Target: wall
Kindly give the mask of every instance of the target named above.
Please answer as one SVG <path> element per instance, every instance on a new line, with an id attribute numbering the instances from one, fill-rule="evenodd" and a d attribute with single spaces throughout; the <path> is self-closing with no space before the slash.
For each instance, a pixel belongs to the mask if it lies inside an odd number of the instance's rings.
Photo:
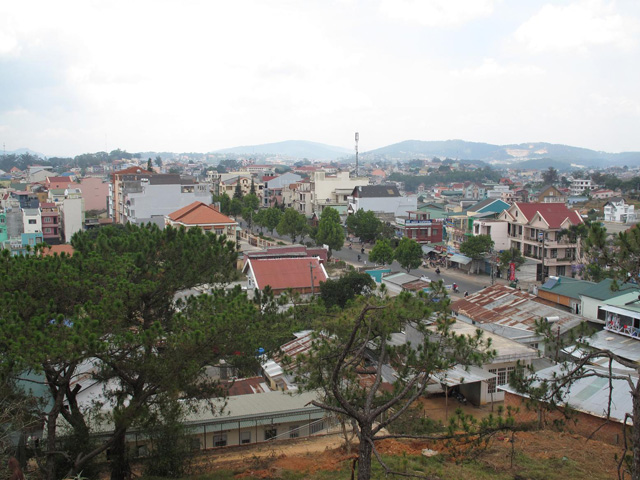
<path id="1" fill-rule="evenodd" d="M 208 204 L 212 195 L 207 191 L 201 192 L 196 191 L 192 193 L 181 193 L 181 185 L 177 184 L 171 184 L 167 185 L 148 185 L 143 188 L 141 193 L 128 193 L 124 198 L 131 201 L 130 209 L 131 215 L 126 216 L 126 220 L 138 224 L 145 223 L 151 220 L 152 216 L 163 216 L 173 212 L 196 201 L 202 201 Z"/>
<path id="2" fill-rule="evenodd" d="M 64 238 L 64 242 L 69 243 L 73 234 L 79 231 L 82 231 L 84 227 L 84 219 L 83 198 L 65 198 L 62 203 L 62 222 Z"/>
<path id="3" fill-rule="evenodd" d="M 540 415 L 537 410 L 533 410 L 527 407 L 525 399 L 518 395 L 513 394 L 509 392 L 505 392 L 505 400 L 504 404 L 505 408 L 509 406 L 519 408 L 519 412 L 514 415 L 518 422 L 538 422 L 541 418 L 543 426 L 554 426 L 554 420 L 559 421 L 564 420 L 564 430 L 572 433 L 576 433 L 586 437 L 590 437 L 597 440 L 616 445 L 623 443 L 623 429 L 622 424 L 614 421 L 607 422 L 604 418 L 599 417 L 580 412 L 575 412 L 571 419 L 565 421 L 562 411 L 542 411 Z"/>
<path id="4" fill-rule="evenodd" d="M 85 210 L 105 210 L 107 202 L 107 197 L 109 193 L 109 183 L 98 177 L 85 177 L 80 182 L 79 188 L 82 192 L 85 203 Z"/>
<path id="5" fill-rule="evenodd" d="M 598 311 L 598 307 L 604 304 L 604 301 L 581 295 L 581 299 L 582 307 L 581 306 L 582 316 L 583 316 L 591 320 L 604 324 L 604 320 L 598 320 L 597 315 Z"/>

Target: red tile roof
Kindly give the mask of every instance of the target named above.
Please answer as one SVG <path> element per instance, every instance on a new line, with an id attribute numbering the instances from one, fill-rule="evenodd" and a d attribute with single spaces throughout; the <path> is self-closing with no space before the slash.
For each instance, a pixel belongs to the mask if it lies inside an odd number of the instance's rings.
<path id="1" fill-rule="evenodd" d="M 298 289 L 311 288 L 311 274 L 310 263 L 312 267 L 314 287 L 318 287 L 320 283 L 327 280 L 327 275 L 318 258 L 308 257 L 303 258 L 280 258 L 248 259 L 245 269 L 250 269 L 253 273 L 256 283 L 257 288 L 262 290 L 268 285 L 274 290 L 283 290 L 289 288 Z"/>
<path id="2" fill-rule="evenodd" d="M 74 253 L 74 249 L 71 245 L 67 244 L 60 244 L 58 245 L 53 245 L 45 247 L 42 253 L 43 256 L 52 256 L 56 254 L 60 255 L 63 253 L 71 257 Z"/>
<path id="3" fill-rule="evenodd" d="M 577 211 L 567 208 L 563 203 L 526 203 L 516 202 L 515 204 L 530 222 L 537 213 L 548 223 L 550 228 L 561 228 L 562 223 L 568 219 L 574 225 L 584 223 Z"/>
<path id="4" fill-rule="evenodd" d="M 169 214 L 168 216 L 172 221 L 187 225 L 209 225 L 232 224 L 236 223 L 234 220 L 221 213 L 212 206 L 199 201 L 196 201 L 189 205 Z"/>

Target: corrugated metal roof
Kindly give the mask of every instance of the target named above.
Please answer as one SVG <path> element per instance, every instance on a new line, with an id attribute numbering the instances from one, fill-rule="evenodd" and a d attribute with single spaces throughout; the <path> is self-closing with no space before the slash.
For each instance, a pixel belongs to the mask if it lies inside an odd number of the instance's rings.
<path id="1" fill-rule="evenodd" d="M 585 320 L 583 317 L 560 310 L 536 301 L 536 297 L 526 292 L 502 285 L 497 284 L 485 288 L 467 297 L 454 302 L 451 307 L 454 312 L 467 317 L 471 320 L 480 323 L 489 323 L 516 328 L 533 333 L 535 329 L 535 322 L 542 317 L 560 317 L 554 324 L 559 325 L 560 333 L 564 333 L 578 325 Z"/>
<path id="2" fill-rule="evenodd" d="M 596 376 L 576 380 L 570 387 L 565 398 L 565 404 L 570 405 L 573 409 L 602 418 L 606 417 L 609 401 L 609 379 Z M 627 413 L 632 414 L 632 399 L 628 382 L 624 380 L 612 379 L 611 400 L 611 411 L 610 416 L 611 420 L 622 423 Z M 557 365 L 538 371 L 537 375 L 543 379 L 551 379 L 554 375 L 561 376 L 566 372 L 561 365 Z M 606 376 L 608 370 L 593 366 L 588 367 Z M 506 385 L 498 388 L 519 395 L 512 387 Z M 630 376 L 633 382 L 637 383 L 637 378 Z"/>
<path id="3" fill-rule="evenodd" d="M 582 295 L 592 298 L 603 300 L 614 298 L 625 293 L 629 290 L 638 290 L 638 285 L 632 284 L 619 284 L 619 290 L 613 291 L 610 289 L 613 282 L 613 279 L 605 279 L 600 282 L 590 287 L 582 292 Z"/>
<path id="4" fill-rule="evenodd" d="M 579 300 L 582 293 L 595 285 L 595 283 L 564 276 L 558 277 L 550 277 L 548 281 L 543 285 L 539 287 L 539 290 L 549 292 L 555 294 L 572 298 Z"/>

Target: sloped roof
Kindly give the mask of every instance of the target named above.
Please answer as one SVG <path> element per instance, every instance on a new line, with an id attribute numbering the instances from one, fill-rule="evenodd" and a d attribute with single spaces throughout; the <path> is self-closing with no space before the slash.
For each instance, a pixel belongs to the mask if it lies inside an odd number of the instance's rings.
<path id="1" fill-rule="evenodd" d="M 262 290 L 268 285 L 274 290 L 311 288 L 311 275 L 313 271 L 313 285 L 317 288 L 323 282 L 327 280 L 327 276 L 325 271 L 318 258 L 310 257 L 302 258 L 250 258 L 245 265 L 245 269 L 250 268 L 253 273 L 256 283 L 256 287 Z"/>
<path id="2" fill-rule="evenodd" d="M 529 293 L 499 284 L 485 288 L 465 298 L 460 299 L 451 305 L 451 309 L 459 314 L 467 317 L 472 320 L 482 324 L 491 324 L 514 328 L 534 334 L 536 329 L 535 322 L 543 317 L 559 317 L 559 320 L 554 324 L 559 326 L 561 333 L 568 331 L 581 323 L 584 319 L 577 315 L 563 311 L 536 301 L 536 297 Z"/>
<path id="3" fill-rule="evenodd" d="M 555 284 L 549 288 L 545 287 L 546 284 L 538 287 L 539 290 L 549 292 L 555 294 L 572 298 L 579 300 L 582 293 L 597 284 L 584 280 L 580 280 L 564 276 L 560 276 Z"/>
<path id="4" fill-rule="evenodd" d="M 516 202 L 514 204 L 524 215 L 530 222 L 537 213 L 548 223 L 550 228 L 561 228 L 563 222 L 567 219 L 574 225 L 584 223 L 577 211 L 567 208 L 564 204 L 556 203 L 530 203 Z"/>
<path id="5" fill-rule="evenodd" d="M 612 292 L 611 287 L 613 280 L 611 279 L 605 279 L 600 282 L 593 285 L 581 292 L 581 295 L 600 300 L 607 300 L 616 297 L 634 290 L 640 290 L 637 284 L 619 283 L 618 286 L 618 290 Z"/>
<path id="6" fill-rule="evenodd" d="M 45 247 L 42 253 L 43 256 L 49 256 L 60 255 L 63 253 L 69 256 L 73 256 L 74 252 L 74 248 L 68 244 L 60 244 L 58 245 L 53 245 Z"/>
<path id="7" fill-rule="evenodd" d="M 231 224 L 235 224 L 235 221 L 218 211 L 212 206 L 199 201 L 196 201 L 176 211 L 169 214 L 168 218 L 173 221 L 186 225 L 210 225 Z"/>
<path id="8" fill-rule="evenodd" d="M 358 198 L 368 198 L 391 197 L 397 197 L 401 196 L 396 186 L 394 185 L 370 185 L 366 186 L 361 186 L 355 187 L 355 191 L 357 191 Z"/>

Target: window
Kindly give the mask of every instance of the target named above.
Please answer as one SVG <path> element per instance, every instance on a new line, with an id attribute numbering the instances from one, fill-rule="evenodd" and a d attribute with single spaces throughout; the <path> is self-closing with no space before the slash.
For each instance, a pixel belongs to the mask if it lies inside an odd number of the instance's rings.
<path id="1" fill-rule="evenodd" d="M 28 224 L 33 225 L 35 225 L 37 223 L 35 219 L 29 219 L 28 222 Z"/>
<path id="2" fill-rule="evenodd" d="M 249 431 L 243 431 L 245 432 L 240 432 L 240 443 L 243 444 L 247 444 L 251 443 L 251 432 Z"/>
<path id="3" fill-rule="evenodd" d="M 497 392 L 496 391 L 496 378 L 494 377 L 490 379 L 489 379 L 487 383 L 488 383 L 488 392 L 489 394 Z M 496 373 L 496 369 L 490 369 L 489 372 L 494 374 Z"/>
<path id="4" fill-rule="evenodd" d="M 277 429 L 275 428 L 266 428 L 264 432 L 264 439 L 265 441 L 273 439 L 277 436 Z"/>
<path id="5" fill-rule="evenodd" d="M 227 434 L 225 433 L 223 434 L 218 434 L 213 436 L 213 441 L 214 447 L 222 447 L 227 445 Z"/>
<path id="6" fill-rule="evenodd" d="M 432 228 L 432 235 L 438 235 L 438 229 L 434 228 L 433 230 Z"/>
<path id="7" fill-rule="evenodd" d="M 317 433 L 323 430 L 324 430 L 324 423 L 323 421 L 319 421 L 310 425 L 310 433 L 313 434 Z"/>
<path id="8" fill-rule="evenodd" d="M 597 318 L 600 320 L 605 321 L 606 319 L 606 311 L 601 309 L 601 307 L 598 307 L 597 314 Z"/>
<path id="9" fill-rule="evenodd" d="M 50 228 L 44 228 L 44 233 L 45 233 L 49 234 L 52 233 L 52 229 Z"/>
<path id="10" fill-rule="evenodd" d="M 298 438 L 299 436 L 299 428 L 301 428 L 297 425 L 294 425 L 289 427 L 289 438 Z"/>
<path id="11" fill-rule="evenodd" d="M 44 223 L 52 223 L 53 220 L 52 217 L 44 217 L 43 219 Z"/>

